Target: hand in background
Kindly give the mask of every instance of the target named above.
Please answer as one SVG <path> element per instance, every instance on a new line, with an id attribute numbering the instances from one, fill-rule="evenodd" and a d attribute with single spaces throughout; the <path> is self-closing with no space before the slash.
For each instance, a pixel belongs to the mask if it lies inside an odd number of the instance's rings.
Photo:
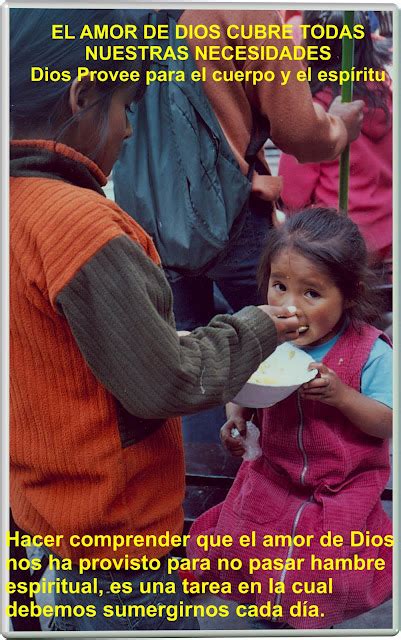
<path id="1" fill-rule="evenodd" d="M 332 406 L 337 406 L 341 403 L 344 390 L 347 388 L 334 371 L 328 368 L 325 364 L 313 362 L 309 364 L 308 369 L 318 369 L 318 376 L 309 382 L 302 385 L 300 392 L 302 398 L 310 400 L 317 400 Z"/>
<path id="2" fill-rule="evenodd" d="M 362 100 L 357 100 L 347 103 L 341 101 L 341 96 L 337 96 L 329 108 L 328 113 L 331 115 L 337 116 L 341 118 L 347 130 L 348 136 L 348 143 L 350 143 L 358 137 L 360 133 L 363 120 L 363 110 L 365 105 Z"/>
<path id="3" fill-rule="evenodd" d="M 371 436 L 383 439 L 391 438 L 392 432 L 392 408 L 348 386 L 341 381 L 335 372 L 322 363 L 310 363 L 309 368 L 316 368 L 320 372 L 317 378 L 301 386 L 300 393 L 302 398 L 319 401 L 335 407 L 356 427 L 361 431 Z"/>

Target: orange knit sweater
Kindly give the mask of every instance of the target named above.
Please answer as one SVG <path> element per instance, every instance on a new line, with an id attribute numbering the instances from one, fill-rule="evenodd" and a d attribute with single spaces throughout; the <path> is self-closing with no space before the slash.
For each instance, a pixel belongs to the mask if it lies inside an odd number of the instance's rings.
<path id="1" fill-rule="evenodd" d="M 165 427 L 132 447 L 122 448 L 118 434 L 116 411 L 112 396 L 97 380 L 82 357 L 66 320 L 58 314 L 55 302 L 58 293 L 80 267 L 106 243 L 123 233 L 142 245 L 153 261 L 159 261 L 154 246 L 143 230 L 115 204 L 92 191 L 50 178 L 11 178 L 10 197 L 10 345 L 11 401 L 10 446 L 11 460 L 11 504 L 14 517 L 19 526 L 32 534 L 64 534 L 63 544 L 55 552 L 75 560 L 80 556 L 108 556 L 111 550 L 105 548 L 72 548 L 68 543 L 70 534 L 121 533 L 161 533 L 167 530 L 177 534 L 182 528 L 182 504 L 184 492 L 184 464 L 179 418 L 171 418 Z M 57 144 L 57 151 L 88 166 L 102 185 L 107 181 L 97 166 L 73 149 Z M 167 549 L 145 549 L 148 556 L 162 556 Z M 145 551 L 130 548 L 130 556 L 141 556 Z M 42 146 L 53 150 L 54 142 L 43 142 Z M 122 555 L 128 550 L 123 547 L 112 555 Z"/>

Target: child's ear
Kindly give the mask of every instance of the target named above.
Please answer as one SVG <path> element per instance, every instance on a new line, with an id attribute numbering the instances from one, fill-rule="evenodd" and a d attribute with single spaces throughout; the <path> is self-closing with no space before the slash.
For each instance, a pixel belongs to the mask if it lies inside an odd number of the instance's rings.
<path id="1" fill-rule="evenodd" d="M 94 102 L 96 101 L 97 95 L 96 83 L 87 76 L 86 76 L 79 80 L 76 77 L 71 84 L 69 95 L 69 102 L 72 114 L 74 116 Z"/>

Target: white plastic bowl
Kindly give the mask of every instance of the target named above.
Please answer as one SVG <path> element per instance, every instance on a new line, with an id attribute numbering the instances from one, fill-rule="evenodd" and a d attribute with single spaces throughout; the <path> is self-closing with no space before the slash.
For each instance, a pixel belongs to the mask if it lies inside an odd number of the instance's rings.
<path id="1" fill-rule="evenodd" d="M 313 361 L 310 355 L 287 342 L 282 344 L 263 362 L 232 401 L 242 406 L 253 408 L 263 408 L 272 406 L 290 395 L 303 384 L 313 379 L 317 373 L 316 369 L 308 370 L 309 363 Z"/>

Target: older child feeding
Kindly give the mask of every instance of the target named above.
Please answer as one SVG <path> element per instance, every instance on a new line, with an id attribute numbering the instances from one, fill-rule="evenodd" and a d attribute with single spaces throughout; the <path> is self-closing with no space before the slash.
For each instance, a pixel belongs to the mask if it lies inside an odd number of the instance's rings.
<path id="1" fill-rule="evenodd" d="M 10 83 L 12 139 L 10 157 L 10 501 L 14 519 L 20 529 L 52 546 L 51 539 L 59 540 L 56 553 L 65 563 L 56 565 L 56 580 L 77 586 L 73 590 L 55 594 L 53 629 L 60 631 L 119 631 L 198 629 L 198 622 L 175 572 L 168 573 L 168 553 L 174 546 L 172 538 L 181 534 L 183 525 L 184 459 L 180 415 L 226 403 L 277 344 L 277 339 L 296 338 L 299 321 L 289 310 L 251 307 L 230 316 L 221 316 L 204 328 L 180 338 L 175 329 L 172 294 L 152 240 L 133 219 L 104 195 L 102 189 L 126 138 L 133 134 L 126 115 L 131 103 L 142 98 L 144 83 L 95 82 L 86 76 L 79 81 L 75 73 L 85 54 L 85 40 L 51 38 L 53 24 L 69 25 L 71 34 L 89 28 L 131 24 L 130 14 L 124 10 L 10 9 Z M 61 65 L 71 73 L 71 82 L 31 83 L 30 65 L 40 67 Z M 164 614 L 147 613 L 156 596 L 140 593 L 140 584 L 158 580 L 172 584 L 174 589 L 157 596 Z M 102 68 L 109 71 L 137 69 L 143 79 L 144 61 L 104 61 Z M 155 536 L 156 544 L 145 549 L 128 544 L 134 536 Z M 96 579 L 102 586 L 97 593 L 80 590 L 80 583 Z M 167 605 L 175 611 L 180 604 L 186 607 L 184 616 L 165 615 Z M 91 569 L 81 573 L 78 566 L 84 557 Z M 145 556 L 153 564 L 151 573 L 141 560 Z M 107 544 L 116 535 L 122 544 Z M 97 535 L 104 544 L 96 546 Z"/>
<path id="2" fill-rule="evenodd" d="M 231 580 L 232 598 L 242 603 L 260 606 L 270 602 L 270 613 L 266 617 L 297 628 L 325 628 L 351 618 L 380 604 L 391 596 L 391 522 L 382 507 L 380 497 L 389 477 L 388 439 L 391 435 L 392 417 L 391 369 L 392 351 L 385 335 L 368 323 L 376 314 L 365 245 L 357 226 L 349 219 L 332 210 L 312 209 L 296 214 L 270 236 L 260 268 L 260 281 L 270 304 L 294 305 L 300 322 L 299 337 L 292 343 L 308 352 L 315 361 L 310 366 L 318 369 L 318 376 L 275 406 L 258 411 L 262 453 L 258 459 L 243 463 L 226 500 L 201 516 L 191 530 L 193 541 L 198 533 L 231 534 L 237 542 L 231 549 L 210 550 L 211 571 L 197 574 L 203 579 Z M 235 426 L 243 435 L 251 412 L 231 403 L 227 407 L 228 420 L 222 428 L 222 440 L 237 455 L 244 453 L 240 441 L 230 434 Z M 242 570 L 218 572 L 216 559 L 222 557 L 241 558 Z M 250 579 L 261 583 L 260 591 L 254 595 L 239 593 L 239 582 Z M 289 545 L 266 544 L 268 535 L 291 537 Z M 300 598 L 319 608 L 315 612 L 293 609 Z M 252 533 L 256 543 L 245 548 L 237 543 L 241 535 Z M 338 535 L 339 544 L 321 545 L 324 535 Z M 320 585 L 320 590 L 299 592 L 299 583 Z M 297 546 L 294 541 L 298 535 L 306 539 L 312 535 L 309 545 Z M 373 546 L 366 541 L 371 534 L 384 543 Z M 189 555 L 199 555 L 198 547 L 190 543 Z"/>

